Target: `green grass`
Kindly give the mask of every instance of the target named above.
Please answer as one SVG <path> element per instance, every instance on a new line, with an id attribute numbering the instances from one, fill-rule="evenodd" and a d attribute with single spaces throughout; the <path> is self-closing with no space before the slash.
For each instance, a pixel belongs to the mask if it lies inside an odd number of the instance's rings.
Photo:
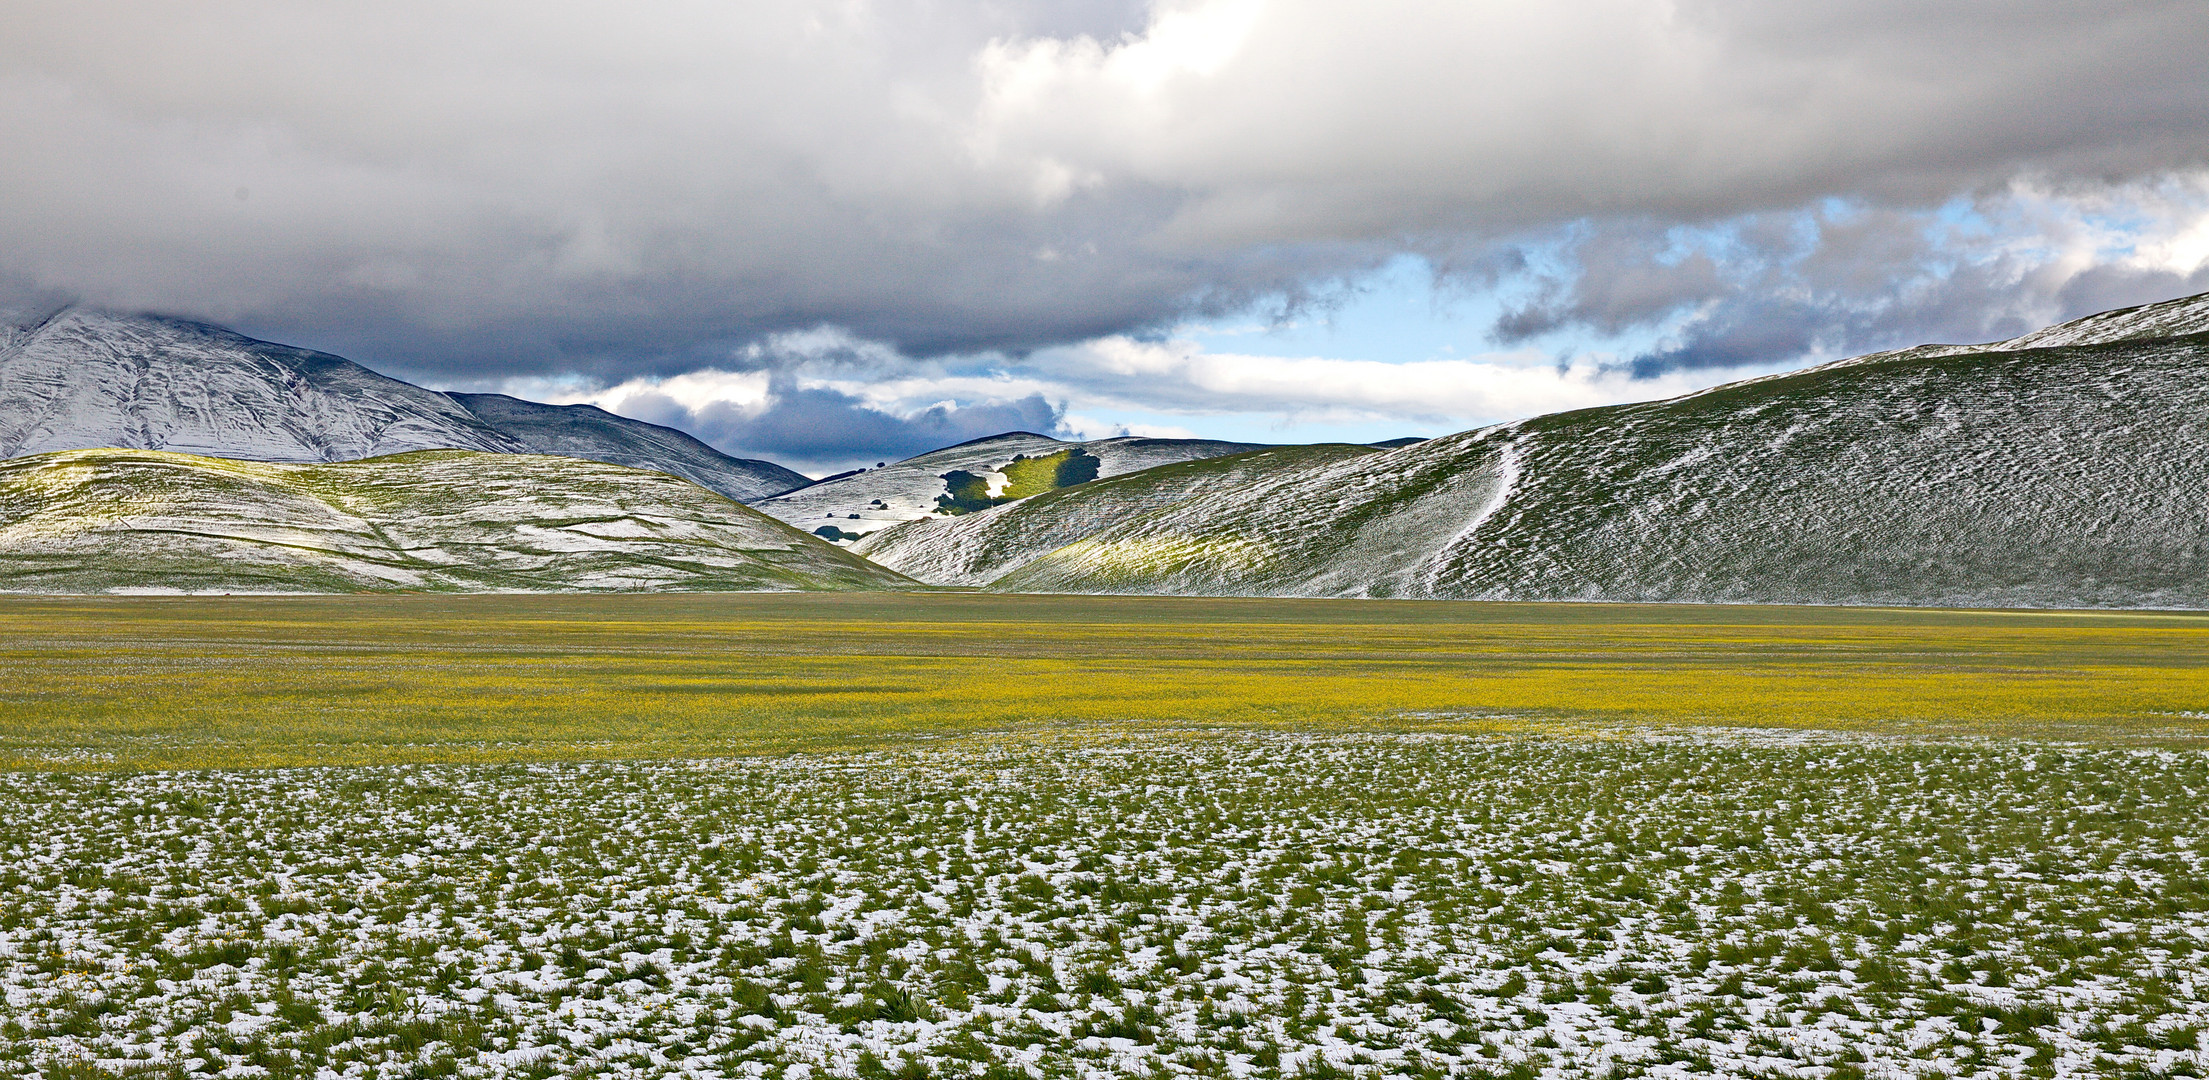
<path id="1" fill-rule="evenodd" d="M 1101 461 L 1077 447 L 1033 458 L 1017 455 L 998 470 L 1007 479 L 1004 488 L 995 496 L 990 495 L 988 481 L 983 475 L 963 470 L 954 470 L 943 474 L 947 492 L 935 498 L 940 513 L 953 516 L 977 512 L 1032 496 L 1083 484 L 1096 478 Z"/>
<path id="2" fill-rule="evenodd" d="M 891 1077 L 1388 1076 L 2201 1076 L 2209 1017 L 2209 755 L 2194 751 L 1838 737 L 1583 738 L 1272 734 L 962 741 L 886 752 L 745 760 L 0 776 L 0 1075 L 469 1076 Z"/>
<path id="3" fill-rule="evenodd" d="M 1840 728 L 1861 731 L 2193 742 L 2209 732 L 2209 620 L 2198 615 L 1001 596 L 936 594 L 0 599 L 0 765 L 108 769 L 637 758 L 849 748 L 968 733 L 1146 729 L 1565 731 L 1645 724 Z"/>
<path id="4" fill-rule="evenodd" d="M 1017 456 L 999 470 L 1008 480 L 996 501 L 1002 503 L 1086 483 L 1096 479 L 1101 465 L 1100 460 L 1079 447 L 1071 448 L 1032 458 Z"/>
<path id="5" fill-rule="evenodd" d="M 0 1077 L 711 1078 L 1521 1077 L 2198 1076 L 2209 1070 L 2209 662 L 2202 615 L 1046 597 L 920 594 L 37 599 L 0 600 L 0 916 Z"/>

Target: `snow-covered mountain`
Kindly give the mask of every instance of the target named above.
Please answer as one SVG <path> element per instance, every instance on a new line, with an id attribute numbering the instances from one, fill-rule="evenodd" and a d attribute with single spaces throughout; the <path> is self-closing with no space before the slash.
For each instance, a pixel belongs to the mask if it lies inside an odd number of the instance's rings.
<path id="1" fill-rule="evenodd" d="M 181 320 L 70 308 L 0 330 L 0 457 L 102 447 L 154 449 L 258 461 L 327 463 L 431 448 L 563 455 L 664 471 L 689 478 L 734 499 L 757 498 L 804 484 L 807 478 L 778 465 L 726 456 L 683 433 L 583 407 L 537 405 L 495 395 L 447 395 L 388 378 L 342 358 L 248 338 L 216 327 Z"/>
<path id="2" fill-rule="evenodd" d="M 866 539 L 859 552 L 920 580 L 1022 591 L 2065 607 L 2209 607 L 2209 324 L 2209 295 L 2092 317 L 1991 346 L 1929 346 L 1743 382 L 1671 400 L 1550 415 L 1387 450 L 1247 454 L 1153 470 L 948 520 L 915 521 Z"/>
<path id="3" fill-rule="evenodd" d="M 1163 465 L 1249 451 L 1255 445 L 1206 440 L 1123 437 L 1072 443 L 1029 432 L 1012 432 L 966 442 L 867 470 L 846 474 L 752 503 L 761 511 L 838 543 L 847 544 L 878 530 L 924 517 L 956 517 L 1046 492 Z"/>
<path id="4" fill-rule="evenodd" d="M 217 592 L 488 591 L 758 591 L 911 587 L 907 580 L 692 483 L 660 473 L 560 457 L 434 450 L 337 464 L 286 464 L 238 461 L 146 450 L 81 450 L 0 460 L 0 590 L 71 593 L 151 591 Z"/>
<path id="5" fill-rule="evenodd" d="M 0 454 L 10 457 L 56 450 L 120 447 L 274 461 L 332 461 L 429 448 L 522 452 L 526 447 L 474 417 L 463 406 L 441 394 L 386 377 L 337 357 L 261 342 L 202 324 L 71 307 L 17 331 L 0 350 Z"/>

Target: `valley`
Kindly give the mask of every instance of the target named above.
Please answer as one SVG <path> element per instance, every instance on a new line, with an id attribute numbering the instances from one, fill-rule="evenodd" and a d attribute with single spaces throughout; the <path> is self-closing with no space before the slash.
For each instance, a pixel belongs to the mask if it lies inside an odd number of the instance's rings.
<path id="1" fill-rule="evenodd" d="M 1715 387 L 1673 399 L 1538 416 L 1426 440 L 1300 447 L 1131 436 L 1075 443 L 1025 431 L 1005 433 L 816 481 L 769 463 L 731 458 L 682 433 L 588 408 L 423 390 L 341 360 L 177 321 L 67 309 L 0 341 L 0 441 L 11 477 L 31 477 L 39 449 L 99 454 L 99 496 L 21 479 L 0 532 L 0 588 L 37 592 L 718 589 L 962 587 L 1003 592 L 1676 603 L 2136 609 L 2209 609 L 2209 295 L 2104 313 L 1986 346 L 1930 345 Z M 258 494 L 228 510 L 218 494 L 186 496 L 181 529 L 130 508 L 190 476 L 210 492 L 254 471 L 215 459 L 290 465 L 397 462 L 391 451 L 434 445 L 482 456 L 468 474 L 443 465 L 433 512 L 391 504 L 390 514 L 467 520 L 468 535 L 367 538 L 366 525 L 323 522 L 362 514 Z M 568 487 L 600 490 L 612 476 L 683 504 L 681 530 L 754 534 L 768 518 L 788 527 L 776 554 L 684 561 L 706 549 L 666 532 L 666 513 L 602 506 L 589 557 L 554 556 L 536 538 L 591 532 L 560 516 Z M 202 453 L 194 470 L 105 447 Z M 712 489 L 684 495 L 643 478 L 657 473 Z M 273 536 L 349 537 L 328 549 Z"/>
<path id="2" fill-rule="evenodd" d="M 1262 0 L 814 0 L 659 4 L 31 3 L 0 6 L 0 1080 L 2201 1080 L 2209 1075 L 2209 49 L 2209 3 L 1321 3 Z"/>

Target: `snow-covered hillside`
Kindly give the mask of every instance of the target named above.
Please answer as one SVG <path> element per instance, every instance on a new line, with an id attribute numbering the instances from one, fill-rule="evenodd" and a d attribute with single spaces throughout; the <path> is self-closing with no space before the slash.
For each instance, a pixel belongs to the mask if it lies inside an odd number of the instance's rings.
<path id="1" fill-rule="evenodd" d="M 260 341 L 211 326 L 179 320 L 69 308 L 26 324 L 10 324 L 0 338 L 0 457 L 103 447 L 165 450 L 248 460 L 294 462 L 341 461 L 431 448 L 563 455 L 676 473 L 733 498 L 756 498 L 803 484 L 805 477 L 771 463 L 731 458 L 679 432 L 582 407 L 545 406 L 492 395 L 446 395 L 386 377 L 339 357 Z"/>
<path id="2" fill-rule="evenodd" d="M 274 345 L 195 323 L 71 308 L 21 330 L 0 352 L 0 454 L 8 457 L 57 450 L 121 447 L 272 461 L 333 461 L 432 448 L 517 452 L 526 449 L 442 394 L 394 380 L 334 356 Z"/>
<path id="3" fill-rule="evenodd" d="M 2047 328 L 1989 347 L 2009 350 L 2172 338 L 2209 333 L 2209 293 L 2157 303 L 2100 313 Z"/>
<path id="4" fill-rule="evenodd" d="M 890 567 L 910 567 L 907 572 L 936 585 L 982 586 L 1044 555 L 1128 521 L 1181 508 L 1196 515 L 1209 500 L 1252 495 L 1316 469 L 1381 453 L 1374 447 L 1333 444 L 1317 446 L 1284 446 L 1161 466 L 1048 493 L 970 515 L 925 517 L 869 536 L 852 546 L 856 552 Z"/>
<path id="5" fill-rule="evenodd" d="M 339 464 L 260 464 L 139 449 L 54 452 L 0 461 L 0 590 L 73 593 L 148 591 L 214 592 L 760 590 L 896 588 L 911 582 L 693 484 L 659 473 L 559 457 L 434 450 Z"/>
<path id="6" fill-rule="evenodd" d="M 1255 450 L 1254 444 L 1194 440 L 1123 437 L 1083 442 L 1067 442 L 1028 432 L 1012 432 L 964 443 L 753 502 L 760 511 L 845 545 L 880 529 L 921 518 L 953 516 L 979 511 L 1000 500 L 1008 501 L 1098 478 L 1122 475 L 1173 463 Z"/>
<path id="7" fill-rule="evenodd" d="M 2000 606 L 2209 607 L 2209 335 L 2140 337 L 2197 328 L 2209 301 L 2197 298 L 2073 323 L 2060 348 L 1989 346 L 1912 350 L 1719 388 L 1673 400 L 1557 414 L 1372 453 L 1316 462 L 1245 455 L 1079 489 L 955 520 L 913 523 L 868 540 L 864 554 L 923 581 L 982 583 L 1006 590 L 1724 602 L 1783 602 Z"/>

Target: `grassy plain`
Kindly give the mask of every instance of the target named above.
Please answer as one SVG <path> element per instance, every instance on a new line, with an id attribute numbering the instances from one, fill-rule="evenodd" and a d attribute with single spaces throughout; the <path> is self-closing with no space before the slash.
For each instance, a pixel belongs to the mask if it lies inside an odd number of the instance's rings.
<path id="1" fill-rule="evenodd" d="M 0 599 L 0 767 L 129 769 L 636 758 L 871 747 L 957 734 L 1188 729 L 1513 731 L 1656 724 L 1810 727 L 1903 733 L 2190 742 L 2209 734 L 2209 616 L 1814 608 L 876 594 L 855 595 L 412 596 Z"/>
<path id="2" fill-rule="evenodd" d="M 396 1080 L 622 1077 L 698 1080 L 1015 1080 L 1744 1077 L 1802 1080 L 2198 1076 L 2209 1067 L 2209 756 L 2199 751 L 1786 733 L 1651 735 L 1615 739 L 1364 734 L 950 741 L 889 751 L 741 759 L 92 774 L 0 772 L 0 1076 Z"/>
<path id="3" fill-rule="evenodd" d="M 1695 1075 L 1819 1078 L 2199 1076 L 2209 1071 L 2209 618 L 2188 615 L 931 595 L 13 599 L 0 601 L 0 1077 L 323 1080 L 610 1077 L 776 1080 L 1461 1077 L 1466 1080 Z"/>

